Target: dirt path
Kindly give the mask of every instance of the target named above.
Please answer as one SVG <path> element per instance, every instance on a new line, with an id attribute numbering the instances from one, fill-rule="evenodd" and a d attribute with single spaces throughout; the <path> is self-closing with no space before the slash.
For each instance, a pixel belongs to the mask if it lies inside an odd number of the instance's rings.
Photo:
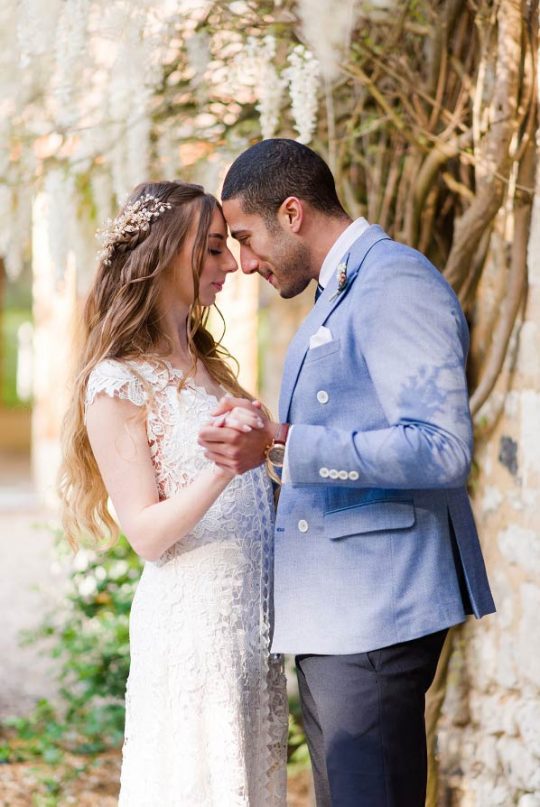
<path id="1" fill-rule="evenodd" d="M 36 646 L 20 647 L 20 634 L 22 630 L 36 628 L 44 613 L 61 594 L 63 577 L 53 549 L 53 538 L 51 530 L 51 515 L 40 508 L 30 484 L 28 461 L 21 457 L 0 455 L 0 612 L 2 616 L 0 635 L 0 719 L 10 714 L 26 714 L 40 697 L 53 697 L 55 690 L 52 662 L 42 657 Z"/>
<path id="2" fill-rule="evenodd" d="M 116 807 L 117 801 L 120 766 L 120 753 L 110 752 L 99 757 L 89 764 L 87 759 L 79 757 L 70 758 L 64 769 L 52 768 L 34 763 L 20 763 L 0 766 L 0 807 L 67 807 L 71 805 L 78 807 Z M 288 787 L 287 807 L 311 807 L 312 802 L 309 796 L 310 778 L 308 771 L 302 771 L 289 778 Z M 73 771 L 77 770 L 81 771 L 77 777 L 73 777 Z"/>

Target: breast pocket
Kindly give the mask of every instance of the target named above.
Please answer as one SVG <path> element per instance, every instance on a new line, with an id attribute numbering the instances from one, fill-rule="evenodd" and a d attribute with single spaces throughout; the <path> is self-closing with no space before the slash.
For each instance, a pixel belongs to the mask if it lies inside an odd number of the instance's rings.
<path id="1" fill-rule="evenodd" d="M 411 528 L 415 523 L 416 518 L 413 500 L 401 500 L 397 501 L 381 500 L 347 506 L 327 511 L 324 516 L 324 534 L 332 540 L 344 538 L 348 536 L 382 531 L 401 530 Z"/>
<path id="2" fill-rule="evenodd" d="M 340 349 L 340 339 L 337 338 L 316 347 L 312 348 L 307 351 L 304 364 L 307 364 L 330 355 L 337 353 Z"/>

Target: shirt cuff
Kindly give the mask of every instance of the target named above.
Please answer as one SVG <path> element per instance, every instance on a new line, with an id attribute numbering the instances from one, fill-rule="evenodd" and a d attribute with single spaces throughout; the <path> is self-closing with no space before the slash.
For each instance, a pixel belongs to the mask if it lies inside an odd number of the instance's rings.
<path id="1" fill-rule="evenodd" d="M 289 469 L 289 439 L 292 433 L 294 426 L 290 426 L 288 431 L 287 440 L 285 447 L 284 461 L 283 464 L 282 477 L 281 475 L 282 484 L 290 483 L 291 479 Z"/>

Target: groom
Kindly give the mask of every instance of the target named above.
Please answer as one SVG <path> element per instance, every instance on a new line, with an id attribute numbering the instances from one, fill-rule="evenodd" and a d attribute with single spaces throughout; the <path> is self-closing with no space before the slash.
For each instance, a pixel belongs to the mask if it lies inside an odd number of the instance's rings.
<path id="1" fill-rule="evenodd" d="M 225 426 L 206 426 L 199 437 L 208 457 L 241 473 L 266 461 L 270 474 L 282 482 L 275 533 L 274 652 L 295 654 L 305 727 L 312 761 L 317 807 L 423 807 L 426 787 L 425 693 L 433 678 L 447 630 L 473 612 L 476 617 L 495 611 L 465 485 L 471 463 L 472 431 L 465 374 L 468 339 L 467 326 L 457 298 L 440 274 L 422 254 L 394 241 L 378 226 L 349 218 L 338 199 L 332 174 L 323 160 L 308 147 L 287 139 L 268 139 L 247 150 L 232 165 L 223 184 L 223 210 L 233 236 L 239 241 L 242 271 L 261 274 L 286 300 L 302 292 L 312 279 L 318 281 L 315 305 L 292 340 L 286 358 L 279 407 L 279 424 L 266 422 L 263 430 L 242 434 Z M 227 397 L 216 414 L 251 403 Z"/>

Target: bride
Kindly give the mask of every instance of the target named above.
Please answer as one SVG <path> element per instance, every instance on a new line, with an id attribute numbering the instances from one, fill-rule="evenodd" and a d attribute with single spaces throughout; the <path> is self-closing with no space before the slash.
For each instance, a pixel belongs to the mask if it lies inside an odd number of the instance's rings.
<path id="1" fill-rule="evenodd" d="M 110 497 L 122 528 L 135 551 L 146 561 L 133 603 L 130 620 L 131 665 L 126 693 L 126 721 L 119 804 L 123 807 L 284 807 L 287 704 L 281 660 L 269 654 L 273 518 L 272 487 L 262 466 L 240 476 L 210 463 L 197 443 L 198 432 L 225 393 L 249 398 L 224 360 L 227 354 L 205 327 L 207 313 L 236 263 L 226 244 L 227 227 L 217 201 L 199 186 L 178 181 L 138 185 L 119 214 L 102 234 L 103 250 L 84 314 L 85 336 L 73 398 L 64 423 L 61 492 L 66 533 L 73 543 L 88 537 L 97 542 L 118 532 L 107 506 Z M 261 441 L 263 423 L 254 409 L 234 409 L 224 424 Z"/>

